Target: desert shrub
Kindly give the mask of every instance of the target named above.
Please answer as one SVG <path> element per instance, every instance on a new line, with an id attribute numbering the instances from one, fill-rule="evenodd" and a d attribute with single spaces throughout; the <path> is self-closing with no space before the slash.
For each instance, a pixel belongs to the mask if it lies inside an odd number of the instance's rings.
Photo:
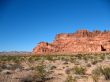
<path id="1" fill-rule="evenodd" d="M 105 67 L 101 69 L 101 72 L 104 76 L 106 80 L 110 80 L 110 67 Z"/>
<path id="2" fill-rule="evenodd" d="M 94 82 L 98 82 L 99 78 L 101 74 L 101 67 L 98 67 L 92 71 L 92 78 Z"/>
<path id="3" fill-rule="evenodd" d="M 16 63 L 19 63 L 20 61 L 20 59 L 16 57 L 16 58 L 12 60 Z"/>
<path id="4" fill-rule="evenodd" d="M 47 55 L 49 56 L 45 56 L 46 60 L 52 61 L 53 60 L 53 56 Z"/>
<path id="5" fill-rule="evenodd" d="M 76 78 L 74 77 L 71 76 L 73 75 L 68 75 L 66 80 L 64 81 L 67 82 L 77 82 Z"/>
<path id="6" fill-rule="evenodd" d="M 66 56 L 64 57 L 65 56 L 61 57 L 61 60 L 64 61 L 70 61 L 70 58 Z"/>
<path id="7" fill-rule="evenodd" d="M 44 81 L 46 76 L 47 76 L 48 73 L 46 72 L 45 67 L 47 66 L 43 65 L 40 65 L 35 68 L 36 74 L 35 73 L 36 78 L 42 79 Z"/>
<path id="8" fill-rule="evenodd" d="M 93 82 L 98 82 L 99 78 L 97 75 L 92 75 Z"/>
<path id="9" fill-rule="evenodd" d="M 93 60 L 91 63 L 94 65 L 96 65 L 98 62 L 98 60 Z"/>
<path id="10" fill-rule="evenodd" d="M 86 63 L 88 64 L 85 66 L 90 67 L 91 67 L 91 64 L 90 63 Z"/>
<path id="11" fill-rule="evenodd" d="M 106 56 L 102 55 L 101 54 L 100 59 L 104 60 L 106 58 L 104 57 Z"/>
<path id="12" fill-rule="evenodd" d="M 78 59 L 82 59 L 83 55 L 82 57 L 82 54 L 77 54 L 75 57 Z"/>
<path id="13" fill-rule="evenodd" d="M 72 57 L 71 59 L 70 57 L 70 62 L 73 63 L 77 60 L 76 59 Z"/>
<path id="14" fill-rule="evenodd" d="M 110 60 L 110 56 L 107 56 L 107 59 Z"/>
<path id="15" fill-rule="evenodd" d="M 110 60 L 110 54 L 106 54 L 105 57 L 107 60 Z"/>
<path id="16" fill-rule="evenodd" d="M 87 56 L 83 56 L 83 58 L 82 59 L 86 62 L 88 62 L 88 57 Z"/>
<path id="17" fill-rule="evenodd" d="M 80 66 L 75 66 L 72 70 L 74 74 L 83 75 L 85 74 L 86 69 Z"/>
<path id="18" fill-rule="evenodd" d="M 93 75 L 97 76 L 97 77 L 101 75 L 103 75 L 106 80 L 110 80 L 110 67 L 105 67 L 99 66 L 101 67 L 98 67 L 94 70 L 92 71 Z"/>
<path id="19" fill-rule="evenodd" d="M 31 56 L 27 58 L 27 61 L 31 62 L 36 61 L 37 61 L 41 58 L 36 56 L 35 56 Z"/>
<path id="20" fill-rule="evenodd" d="M 49 76 L 50 72 L 49 74 L 49 70 L 45 69 L 48 67 L 42 63 L 45 61 L 43 59 L 40 64 L 39 62 L 39 64 L 36 68 L 35 66 L 35 74 L 36 78 L 40 79 L 44 82 L 45 82 L 46 78 L 47 80 L 47 76 Z"/>
<path id="21" fill-rule="evenodd" d="M 101 71 L 102 67 L 99 67 L 95 68 L 92 72 L 93 75 L 100 76 L 101 75 Z"/>

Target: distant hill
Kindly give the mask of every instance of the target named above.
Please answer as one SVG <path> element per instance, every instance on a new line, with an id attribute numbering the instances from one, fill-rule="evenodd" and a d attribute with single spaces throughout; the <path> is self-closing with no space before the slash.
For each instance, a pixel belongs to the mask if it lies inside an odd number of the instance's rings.
<path id="1" fill-rule="evenodd" d="M 26 55 L 31 54 L 31 52 L 23 51 L 7 51 L 9 52 L 5 51 L 1 51 L 3 52 L 0 52 L 0 55 Z"/>

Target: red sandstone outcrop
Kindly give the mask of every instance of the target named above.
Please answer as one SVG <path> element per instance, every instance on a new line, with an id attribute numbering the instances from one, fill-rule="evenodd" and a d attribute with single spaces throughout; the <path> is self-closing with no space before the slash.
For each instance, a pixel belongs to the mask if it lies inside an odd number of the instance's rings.
<path id="1" fill-rule="evenodd" d="M 110 31 L 106 31 L 102 32 L 97 30 L 92 32 L 90 32 L 87 30 L 78 30 L 78 31 L 74 33 L 70 33 L 66 34 L 65 33 L 57 34 L 54 41 L 51 43 L 44 42 L 40 42 L 33 50 L 33 53 L 36 54 L 43 54 L 58 53 L 71 53 L 86 52 L 101 52 L 103 51 L 110 52 Z"/>

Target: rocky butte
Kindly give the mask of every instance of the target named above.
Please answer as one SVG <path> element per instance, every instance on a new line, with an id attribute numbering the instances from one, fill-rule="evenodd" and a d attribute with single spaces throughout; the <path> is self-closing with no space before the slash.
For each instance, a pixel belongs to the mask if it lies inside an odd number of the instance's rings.
<path id="1" fill-rule="evenodd" d="M 96 52 L 110 52 L 110 31 L 102 31 L 104 32 L 96 30 L 92 32 L 91 32 L 87 30 L 79 30 L 74 33 L 67 33 L 67 34 L 65 33 L 57 34 L 54 41 L 50 43 L 45 42 L 41 42 L 33 49 L 33 53 L 37 55 L 38 53 L 38 55 L 42 54 L 40 55 L 47 54 L 69 54 L 76 53 L 91 52 L 89 53 Z"/>

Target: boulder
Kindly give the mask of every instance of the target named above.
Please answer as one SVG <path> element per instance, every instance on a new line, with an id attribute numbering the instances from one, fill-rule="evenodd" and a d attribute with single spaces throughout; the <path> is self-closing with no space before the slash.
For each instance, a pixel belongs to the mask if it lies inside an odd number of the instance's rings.
<path id="1" fill-rule="evenodd" d="M 5 70 L 1 71 L 1 74 L 12 74 L 14 72 L 11 70 Z"/>

